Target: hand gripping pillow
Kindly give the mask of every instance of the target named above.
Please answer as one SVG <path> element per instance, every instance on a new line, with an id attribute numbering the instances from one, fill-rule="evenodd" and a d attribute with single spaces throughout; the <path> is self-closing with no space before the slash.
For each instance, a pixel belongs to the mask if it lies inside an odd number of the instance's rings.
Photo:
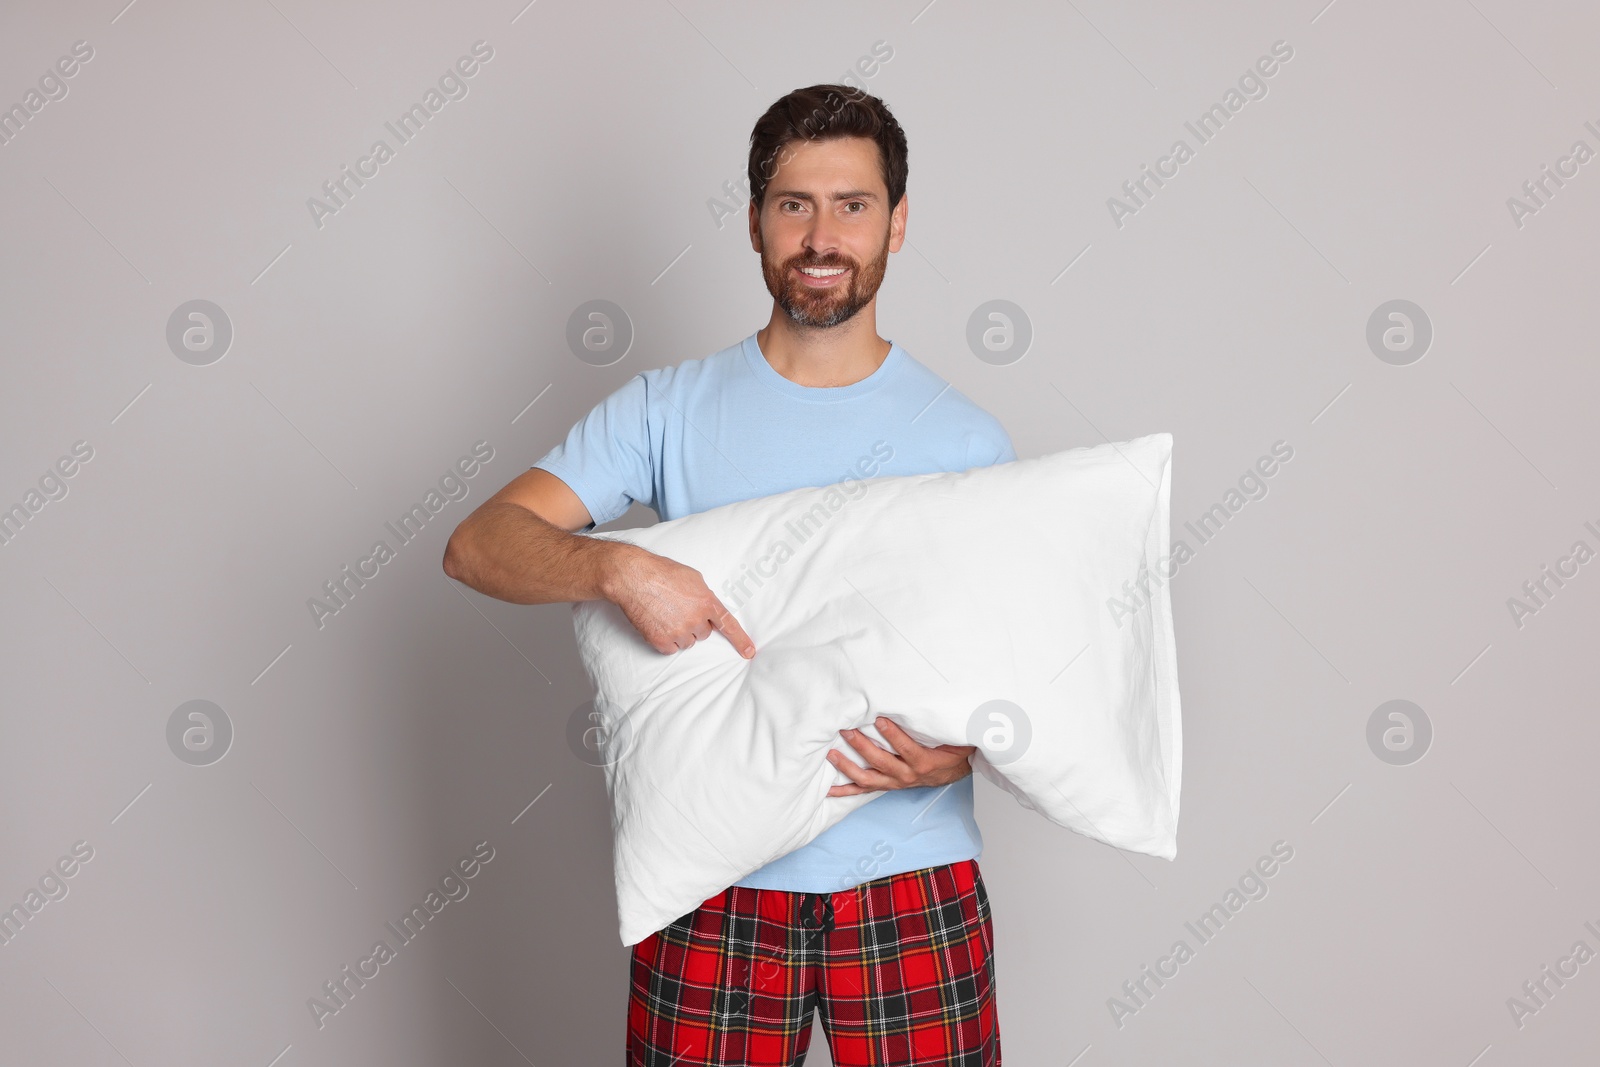
<path id="1" fill-rule="evenodd" d="M 1181 773 L 1181 728 L 1168 574 L 1171 434 L 1158 434 L 960 472 L 878 477 L 745 500 L 647 527 L 591 535 L 635 544 L 698 570 L 757 645 L 754 658 L 745 661 L 719 633 L 668 656 L 654 651 L 609 600 L 574 604 L 576 640 L 595 694 L 614 835 L 614 863 L 622 943 L 631 947 L 768 862 L 801 846 L 881 792 L 828 798 L 829 787 L 849 781 L 824 758 L 830 747 L 865 765 L 837 732 L 852 725 L 887 747 L 871 720 L 886 715 L 922 744 L 975 744 L 974 767 L 1028 808 L 1069 829 L 1123 849 L 1174 859 Z"/>

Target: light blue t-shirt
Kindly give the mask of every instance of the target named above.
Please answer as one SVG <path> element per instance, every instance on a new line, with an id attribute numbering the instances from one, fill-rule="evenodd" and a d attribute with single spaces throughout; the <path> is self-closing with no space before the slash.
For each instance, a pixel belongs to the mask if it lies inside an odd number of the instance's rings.
<path id="1" fill-rule="evenodd" d="M 741 500 L 861 478 L 956 471 L 1017 459 L 1010 437 L 997 420 L 895 344 L 879 367 L 863 380 L 841 387 L 807 387 L 783 377 L 767 362 L 753 335 L 708 357 L 639 372 L 590 411 L 559 444 L 534 464 L 563 480 L 583 502 L 597 526 L 619 517 L 636 501 L 650 507 L 662 522 Z M 983 840 L 973 813 L 972 774 L 949 786 L 885 790 L 807 844 L 755 870 L 737 885 L 809 892 L 835 892 L 880 877 L 979 857 Z"/>

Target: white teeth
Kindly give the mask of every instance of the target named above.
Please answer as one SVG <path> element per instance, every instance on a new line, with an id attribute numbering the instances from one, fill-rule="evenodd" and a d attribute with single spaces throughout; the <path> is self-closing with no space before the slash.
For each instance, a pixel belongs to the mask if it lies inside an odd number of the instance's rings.
<path id="1" fill-rule="evenodd" d="M 817 277 L 829 277 L 844 273 L 847 268 L 816 268 L 802 267 L 800 270 L 810 276 Z"/>

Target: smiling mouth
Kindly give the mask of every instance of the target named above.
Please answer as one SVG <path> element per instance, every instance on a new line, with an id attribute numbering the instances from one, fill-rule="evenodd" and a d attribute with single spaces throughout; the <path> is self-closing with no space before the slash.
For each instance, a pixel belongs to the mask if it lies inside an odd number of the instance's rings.
<path id="1" fill-rule="evenodd" d="M 828 287 L 835 284 L 849 274 L 849 268 L 843 267 L 798 267 L 794 270 L 803 278 L 809 287 Z"/>

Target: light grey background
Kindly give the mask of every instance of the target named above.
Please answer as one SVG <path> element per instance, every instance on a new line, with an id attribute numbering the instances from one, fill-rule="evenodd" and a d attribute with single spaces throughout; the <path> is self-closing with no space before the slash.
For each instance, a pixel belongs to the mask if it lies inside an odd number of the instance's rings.
<path id="1" fill-rule="evenodd" d="M 750 124 L 789 89 L 840 77 L 881 40 L 894 54 L 864 82 L 894 108 L 910 138 L 908 247 L 890 261 L 879 329 L 995 414 L 1025 457 L 1169 430 L 1175 437 L 1174 534 L 1223 499 L 1279 440 L 1294 454 L 1173 580 L 1186 746 L 1179 854 L 1174 862 L 1123 854 L 1044 822 L 987 783 L 978 786 L 1007 1062 L 1014 1064 L 1572 1064 L 1593 1057 L 1600 962 L 1588 962 L 1519 1026 L 1508 1002 L 1581 941 L 1600 952 L 1600 862 L 1594 852 L 1598 563 L 1590 562 L 1519 626 L 1506 602 L 1580 541 L 1600 543 L 1600 478 L 1594 472 L 1597 160 L 1518 225 L 1507 201 L 1582 140 L 1600 149 L 1600 83 L 1591 56 L 1600 19 L 1577 3 L 731 5 L 672 0 L 603 5 L 141 1 L 13 6 L 0 15 L 0 104 L 20 101 L 76 40 L 95 54 L 0 152 L 0 506 L 19 504 L 60 457 L 85 440 L 93 455 L 0 552 L 4 644 L 0 905 L 20 902 L 76 841 L 95 853 L 0 953 L 0 1055 L 8 1064 L 615 1063 L 622 1055 L 628 955 L 618 942 L 602 773 L 576 758 L 566 742 L 569 715 L 589 696 L 564 606 L 518 607 L 486 598 L 446 579 L 439 561 L 450 530 L 603 397 L 641 369 L 698 358 L 739 340 L 764 322 L 771 304 L 744 231 L 742 206 L 722 187 L 741 184 Z M 470 886 L 320 1030 L 308 1008 L 451 864 L 486 839 L 496 852 Z M 494 459 L 334 617 L 319 629 L 306 605 L 481 438 Z M 307 204 L 478 40 L 494 56 L 338 213 L 317 226 Z M 568 315 L 607 298 L 626 309 L 636 338 L 625 359 L 600 369 L 575 358 L 564 342 Z M 978 359 L 965 343 L 968 318 L 986 300 L 1024 308 L 1035 334 L 1029 352 L 1006 366 Z M 165 340 L 169 316 L 197 298 L 221 307 L 235 336 L 224 358 L 203 367 L 178 359 Z M 191 699 L 223 708 L 235 734 L 226 756 L 204 767 L 182 762 L 167 745 L 172 713 Z M 1420 360 L 1397 366 L 1367 346 L 1368 316 L 1396 299 L 1415 302 L 1434 328 Z M 1382 761 L 1366 740 L 1374 709 L 1412 700 L 1430 719 L 1427 755 L 1407 766 Z M 1185 129 L 1280 39 L 1294 54 L 1203 146 Z M 1294 855 L 1204 946 L 1186 928 L 1286 841 Z M 1181 137 L 1196 156 L 1119 228 L 1106 204 Z M 1108 1001 L 1183 938 L 1195 956 L 1119 1025 Z M 739 210 L 719 229 L 708 200 Z"/>

